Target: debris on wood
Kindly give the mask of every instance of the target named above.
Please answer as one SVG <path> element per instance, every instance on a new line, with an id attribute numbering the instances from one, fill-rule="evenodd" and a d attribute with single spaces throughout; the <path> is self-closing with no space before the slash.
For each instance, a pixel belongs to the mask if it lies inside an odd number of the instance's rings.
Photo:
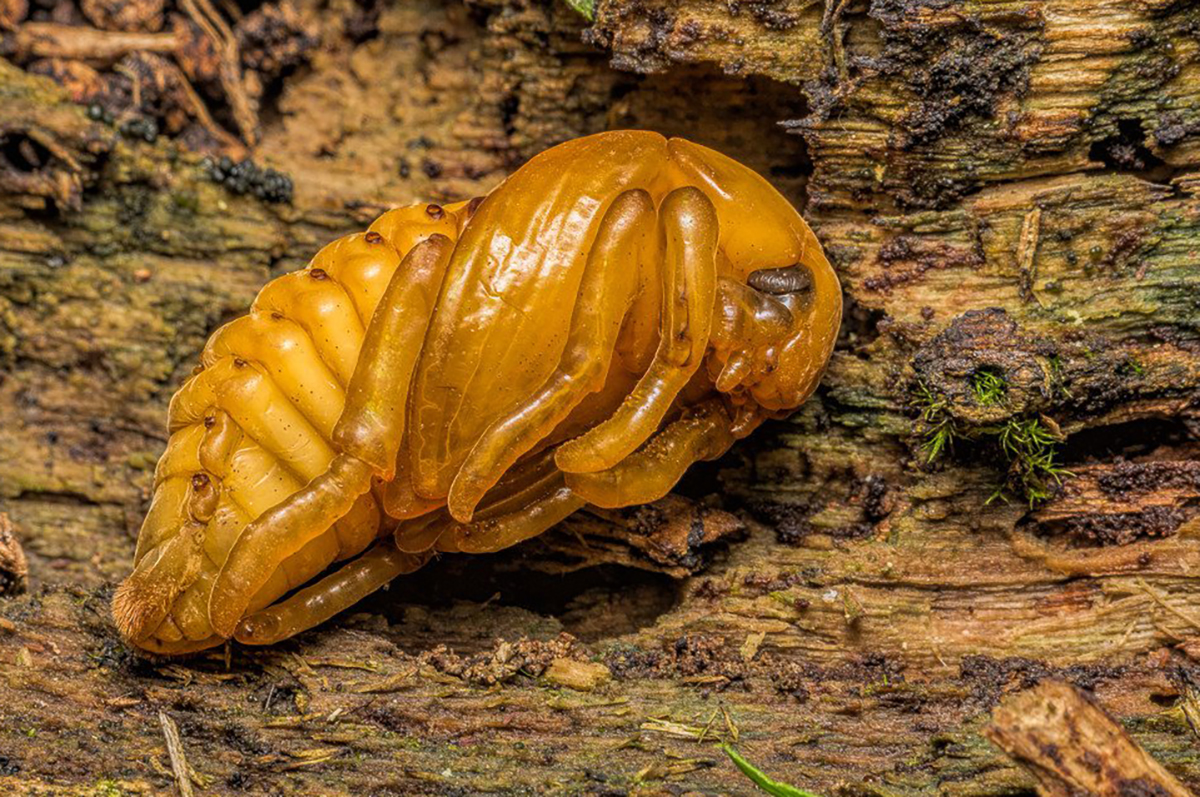
<path id="1" fill-rule="evenodd" d="M 603 664 L 556 657 L 542 675 L 550 683 L 583 692 L 589 692 L 608 682 L 611 677 L 611 671 Z"/>
<path id="2" fill-rule="evenodd" d="M 26 591 L 28 580 L 28 563 L 14 525 L 6 513 L 0 512 L 0 596 L 8 596 L 20 594 Z"/>
<path id="3" fill-rule="evenodd" d="M 1039 793 L 1046 797 L 1070 797 L 1086 794 L 1114 797 L 1131 794 L 1152 794 L 1173 797 L 1192 797 L 1191 792 L 1149 755 L 1080 688 L 1058 681 L 1044 681 L 1033 688 L 1007 698 L 994 710 L 992 723 L 985 731 L 986 737 L 1026 767 L 1039 779 Z"/>

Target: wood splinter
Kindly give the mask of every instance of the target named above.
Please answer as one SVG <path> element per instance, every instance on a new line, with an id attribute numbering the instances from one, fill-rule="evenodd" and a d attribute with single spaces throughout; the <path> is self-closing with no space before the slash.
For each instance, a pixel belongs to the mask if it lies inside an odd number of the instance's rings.
<path id="1" fill-rule="evenodd" d="M 192 786 L 190 768 L 183 750 L 182 741 L 176 724 L 165 712 L 159 711 L 159 719 L 172 768 L 181 797 L 193 797 L 194 793 Z"/>
<path id="2" fill-rule="evenodd" d="M 1134 794 L 1157 795 L 1164 797 L 1191 797 L 1191 793 L 1172 775 L 1142 749 L 1127 733 L 1078 687 L 1059 681 L 1044 681 L 1033 688 L 1009 697 L 994 710 L 992 724 L 983 732 L 986 737 L 1032 773 L 1039 781 L 1038 792 L 1045 797 L 1070 797 L 1074 795 L 1095 795 L 1117 797 Z"/>

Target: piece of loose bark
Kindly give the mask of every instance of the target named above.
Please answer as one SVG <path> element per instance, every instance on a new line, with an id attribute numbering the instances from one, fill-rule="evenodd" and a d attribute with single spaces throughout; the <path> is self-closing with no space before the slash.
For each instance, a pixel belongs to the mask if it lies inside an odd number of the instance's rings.
<path id="1" fill-rule="evenodd" d="M 14 526 L 6 513 L 0 513 L 0 595 L 14 595 L 23 593 L 27 585 L 28 568 L 27 561 L 19 540 L 16 536 Z"/>
<path id="2" fill-rule="evenodd" d="M 1191 797 L 1191 793 L 1145 751 L 1112 719 L 1080 689 L 1064 682 L 1045 681 L 1005 700 L 993 711 L 993 722 L 984 732 L 986 737 L 1033 773 L 1039 779 L 1039 794 L 1049 797 L 1154 795 L 1158 797 Z"/>

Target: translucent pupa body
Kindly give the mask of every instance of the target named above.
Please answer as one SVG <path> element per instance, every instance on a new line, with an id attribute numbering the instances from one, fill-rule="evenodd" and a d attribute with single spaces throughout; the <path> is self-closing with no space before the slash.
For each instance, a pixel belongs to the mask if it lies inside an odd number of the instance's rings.
<path id="1" fill-rule="evenodd" d="M 114 595 L 114 616 L 124 638 L 146 650 L 168 654 L 196 651 L 235 638 L 247 644 L 270 644 L 323 621 L 438 552 L 492 552 L 537 535 L 583 506 L 616 507 L 648 502 L 665 495 L 694 461 L 718 457 L 766 419 L 791 413 L 814 391 L 834 344 L 842 310 L 839 284 L 815 237 L 792 206 L 757 173 L 712 149 L 649 132 L 615 131 L 570 141 L 539 154 L 485 197 L 448 206 L 418 205 L 386 212 L 366 232 L 340 238 L 321 250 L 307 268 L 278 278 L 262 289 L 248 315 L 219 328 L 207 343 L 198 369 L 170 402 L 168 447 L 156 469 L 153 500 L 139 535 L 134 570 Z"/>

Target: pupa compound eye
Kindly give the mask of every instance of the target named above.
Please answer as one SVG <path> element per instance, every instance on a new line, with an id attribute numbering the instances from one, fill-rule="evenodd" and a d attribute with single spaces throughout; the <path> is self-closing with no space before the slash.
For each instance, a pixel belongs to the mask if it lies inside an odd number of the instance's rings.
<path id="1" fill-rule="evenodd" d="M 615 131 L 566 142 L 535 157 L 485 197 L 446 205 L 420 204 L 387 212 L 365 233 L 340 238 L 319 251 L 308 269 L 281 276 L 264 287 L 246 315 L 216 330 L 201 354 L 201 365 L 170 403 L 168 448 L 160 464 L 135 566 L 114 596 L 114 615 L 125 639 L 154 653 L 188 653 L 235 639 L 267 645 L 322 622 L 403 573 L 418 569 L 434 551 L 474 553 L 496 551 L 539 534 L 582 506 L 619 507 L 654 501 L 667 493 L 693 462 L 717 457 L 768 418 L 786 416 L 810 395 L 831 352 L 841 316 L 841 288 L 815 237 L 791 205 L 754 171 L 711 149 L 648 132 Z"/>
<path id="2" fill-rule="evenodd" d="M 801 264 L 795 264 L 784 268 L 764 269 L 751 273 L 747 279 L 747 284 L 751 287 L 762 292 L 776 296 L 794 294 L 807 291 L 812 288 L 813 282 L 811 272 Z"/>

